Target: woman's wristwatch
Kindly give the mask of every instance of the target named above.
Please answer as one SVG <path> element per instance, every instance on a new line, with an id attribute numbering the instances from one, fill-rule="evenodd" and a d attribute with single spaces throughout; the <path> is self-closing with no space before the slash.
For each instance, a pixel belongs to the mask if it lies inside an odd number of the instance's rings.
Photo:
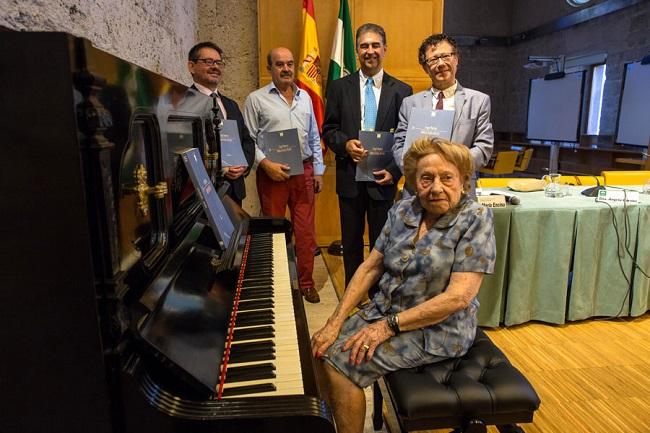
<path id="1" fill-rule="evenodd" d="M 387 324 L 389 328 L 393 331 L 396 336 L 400 333 L 399 323 L 399 319 L 397 315 L 398 314 L 390 314 L 387 318 Z"/>

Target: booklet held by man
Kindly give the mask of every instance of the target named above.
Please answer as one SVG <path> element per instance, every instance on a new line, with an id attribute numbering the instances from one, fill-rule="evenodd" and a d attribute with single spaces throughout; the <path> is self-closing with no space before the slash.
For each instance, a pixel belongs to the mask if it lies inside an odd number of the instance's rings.
<path id="1" fill-rule="evenodd" d="M 223 251 L 226 249 L 234 232 L 234 226 L 228 215 L 226 210 L 222 202 L 219 198 L 206 170 L 198 148 L 193 148 L 182 152 L 181 153 L 183 161 L 202 204 L 210 226 Z"/>
<path id="2" fill-rule="evenodd" d="M 223 167 L 233 167 L 242 166 L 249 167 L 242 149 L 237 122 L 234 120 L 224 120 L 220 132 L 221 143 L 222 163 Z"/>
<path id="3" fill-rule="evenodd" d="M 363 159 L 357 163 L 355 178 L 356 181 L 365 181 L 374 182 L 376 178 L 373 172 L 378 170 L 385 169 L 393 158 L 392 149 L 394 134 L 389 132 L 373 131 L 359 131 L 359 138 L 364 148 L 368 151 L 368 155 Z"/>
<path id="4" fill-rule="evenodd" d="M 412 143 L 419 138 L 424 137 L 442 138 L 449 140 L 451 137 L 455 110 L 433 110 L 426 108 L 413 107 L 410 116 L 402 155 L 405 156 Z"/>
<path id="5" fill-rule="evenodd" d="M 294 128 L 285 130 L 261 133 L 258 138 L 262 148 L 266 156 L 269 160 L 274 162 L 288 165 L 290 169 L 288 173 L 290 176 L 299 175 L 304 173 L 301 150 L 297 130 Z"/>

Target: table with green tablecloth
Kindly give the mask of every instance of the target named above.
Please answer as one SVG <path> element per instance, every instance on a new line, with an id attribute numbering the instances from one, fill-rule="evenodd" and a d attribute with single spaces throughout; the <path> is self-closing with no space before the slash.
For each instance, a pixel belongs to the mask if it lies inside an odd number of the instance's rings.
<path id="1" fill-rule="evenodd" d="M 483 326 L 513 325 L 535 320 L 558 324 L 598 316 L 639 316 L 650 309 L 650 280 L 644 274 L 650 274 L 650 196 L 641 194 L 639 204 L 624 206 L 620 204 L 610 206 L 579 194 L 585 187 L 567 187 L 568 196 L 559 198 L 544 197 L 544 191 L 515 193 L 522 203 L 493 210 L 497 250 L 497 260 L 494 274 L 485 276 L 479 295 L 479 324 Z M 628 189 L 640 191 L 640 187 L 633 186 Z"/>

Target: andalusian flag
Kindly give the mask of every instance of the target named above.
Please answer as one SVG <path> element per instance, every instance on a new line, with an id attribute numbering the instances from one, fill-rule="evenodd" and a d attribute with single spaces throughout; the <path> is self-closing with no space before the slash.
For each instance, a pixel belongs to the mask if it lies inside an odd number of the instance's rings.
<path id="1" fill-rule="evenodd" d="M 329 63 L 328 83 L 332 81 L 355 72 L 356 66 L 354 44 L 348 2 L 347 0 L 340 0 L 339 15 L 332 48 L 330 64 Z"/>
<path id="2" fill-rule="evenodd" d="M 314 111 L 320 132 L 321 131 L 324 117 L 324 107 L 322 91 L 322 82 L 319 46 L 318 42 L 314 11 L 313 0 L 303 0 L 303 7 L 302 11 L 303 19 L 303 36 L 298 65 L 297 82 L 297 86 L 306 91 L 311 96 Z"/>

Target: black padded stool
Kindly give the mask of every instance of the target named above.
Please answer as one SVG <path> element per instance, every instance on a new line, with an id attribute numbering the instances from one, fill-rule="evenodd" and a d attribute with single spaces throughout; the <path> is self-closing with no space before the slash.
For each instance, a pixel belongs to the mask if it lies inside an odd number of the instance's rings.
<path id="1" fill-rule="evenodd" d="M 539 407 L 540 399 L 528 381 L 479 328 L 473 345 L 464 357 L 415 368 L 393 372 L 381 380 L 379 386 L 403 432 L 432 429 L 455 428 L 454 432 L 473 433 L 484 433 L 487 425 L 497 425 L 500 432 L 524 432 L 516 423 L 532 421 L 534 412 Z M 375 399 L 373 419 L 375 430 L 380 429 L 383 423 L 381 412 L 381 396 Z"/>

